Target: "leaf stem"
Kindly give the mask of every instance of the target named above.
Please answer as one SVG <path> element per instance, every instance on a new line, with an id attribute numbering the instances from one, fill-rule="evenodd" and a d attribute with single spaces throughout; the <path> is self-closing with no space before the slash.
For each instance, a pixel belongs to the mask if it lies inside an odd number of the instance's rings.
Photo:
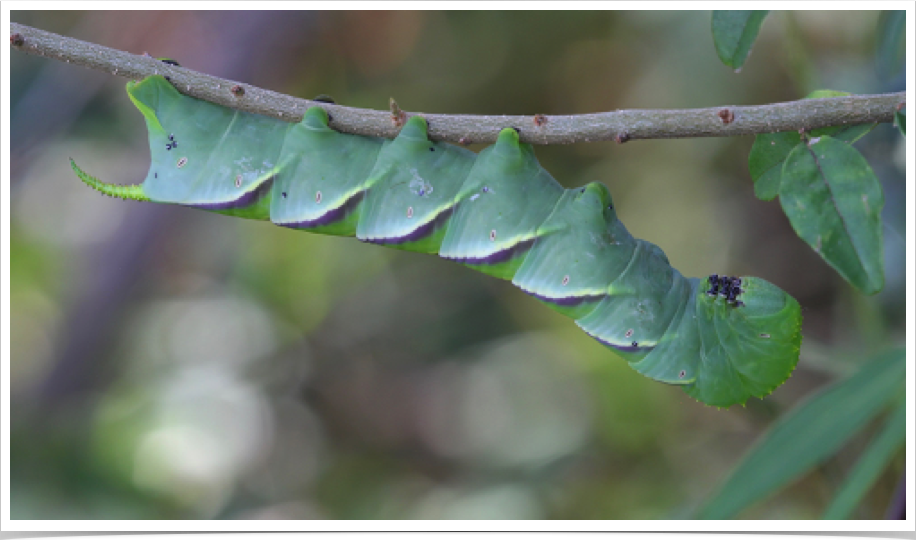
<path id="1" fill-rule="evenodd" d="M 614 140 L 621 143 L 629 140 L 735 136 L 786 131 L 810 130 L 828 126 L 891 122 L 898 107 L 906 101 L 905 92 L 887 94 L 836 97 L 751 106 L 725 106 L 695 109 L 665 110 L 635 109 L 573 115 L 490 116 L 431 114 L 403 111 L 408 117 L 420 114 L 428 120 L 430 138 L 462 144 L 494 142 L 502 128 L 511 127 L 518 129 L 521 141 L 533 144 L 565 144 Z M 319 106 L 327 110 L 331 118 L 330 126 L 339 132 L 389 138 L 395 137 L 400 129 L 389 110 L 360 109 L 298 98 L 170 65 L 151 57 L 136 55 L 11 22 L 10 41 L 13 48 L 25 53 L 43 56 L 137 80 L 156 74 L 164 75 L 184 94 L 228 107 L 293 122 L 299 122 L 308 107 Z"/>

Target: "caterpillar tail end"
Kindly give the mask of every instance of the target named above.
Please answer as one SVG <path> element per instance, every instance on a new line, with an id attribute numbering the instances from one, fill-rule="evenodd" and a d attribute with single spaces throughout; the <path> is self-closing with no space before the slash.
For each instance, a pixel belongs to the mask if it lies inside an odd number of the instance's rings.
<path id="1" fill-rule="evenodd" d="M 70 158 L 71 166 L 76 175 L 88 186 L 106 195 L 117 198 L 126 200 L 149 201 L 151 200 L 145 195 L 141 184 L 127 185 L 108 184 L 88 174 L 78 167 L 73 159 L 74 158 Z"/>

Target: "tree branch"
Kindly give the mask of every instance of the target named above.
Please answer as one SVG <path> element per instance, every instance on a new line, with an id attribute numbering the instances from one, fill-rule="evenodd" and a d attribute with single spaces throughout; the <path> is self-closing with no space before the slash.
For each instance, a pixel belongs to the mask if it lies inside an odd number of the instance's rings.
<path id="1" fill-rule="evenodd" d="M 891 122 L 895 112 L 906 103 L 905 92 L 887 94 L 815 99 L 756 106 L 725 106 L 699 109 L 659 110 L 639 109 L 576 115 L 485 116 L 432 114 L 403 112 L 407 117 L 420 114 L 428 120 L 431 139 L 464 144 L 494 142 L 500 130 L 507 127 L 518 128 L 522 141 L 534 144 L 563 144 L 614 140 L 621 143 L 629 140 L 701 137 L 719 137 L 788 131 L 809 130 L 828 126 Z M 331 117 L 330 127 L 345 133 L 392 138 L 398 134 L 404 117 L 394 118 L 392 112 L 353 108 L 298 98 L 166 64 L 151 57 L 136 55 L 40 30 L 11 22 L 11 46 L 25 53 L 44 56 L 137 80 L 156 74 L 167 76 L 179 91 L 187 95 L 228 107 L 294 122 L 299 121 L 307 108 L 317 106 L 325 108 Z"/>

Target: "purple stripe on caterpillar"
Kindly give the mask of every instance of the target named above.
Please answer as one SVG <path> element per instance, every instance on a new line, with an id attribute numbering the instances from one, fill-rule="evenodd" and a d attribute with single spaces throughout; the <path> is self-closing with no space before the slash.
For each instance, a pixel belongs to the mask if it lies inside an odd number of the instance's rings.
<path id="1" fill-rule="evenodd" d="M 366 193 L 365 191 L 360 191 L 354 194 L 341 205 L 332 209 L 318 217 L 310 220 L 306 220 L 275 224 L 285 227 L 299 229 L 308 229 L 332 224 L 346 219 L 356 208 L 364 198 Z"/>
<path id="2" fill-rule="evenodd" d="M 476 265 L 492 265 L 505 262 L 513 258 L 518 255 L 528 251 L 534 244 L 536 238 L 532 238 L 517 243 L 507 248 L 499 250 L 484 257 L 442 257 L 458 263 Z"/>
<path id="3" fill-rule="evenodd" d="M 413 242 L 421 240 L 433 234 L 437 231 L 447 222 L 454 210 L 452 206 L 441 212 L 434 218 L 411 232 L 403 236 L 386 238 L 357 238 L 361 241 L 380 245 L 395 245 Z"/>
<path id="4" fill-rule="evenodd" d="M 269 193 L 275 177 L 271 176 L 264 181 L 255 189 L 243 194 L 238 198 L 230 201 L 214 203 L 206 203 L 184 204 L 184 206 L 206 210 L 224 210 L 244 208 L 254 205 L 262 198 Z"/>

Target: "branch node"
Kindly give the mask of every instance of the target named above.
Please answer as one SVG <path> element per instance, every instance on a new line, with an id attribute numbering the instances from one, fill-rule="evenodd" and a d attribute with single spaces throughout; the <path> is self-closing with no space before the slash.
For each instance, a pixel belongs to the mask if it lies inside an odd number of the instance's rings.
<path id="1" fill-rule="evenodd" d="M 619 133 L 615 136 L 614 141 L 618 144 L 622 144 L 630 140 L 630 136 L 628 132 L 624 131 L 624 132 Z"/>
<path id="2" fill-rule="evenodd" d="M 537 127 L 542 127 L 547 124 L 548 120 L 547 116 L 543 114 L 536 114 L 534 117 L 534 125 Z"/>
<path id="3" fill-rule="evenodd" d="M 717 113 L 720 119 L 722 120 L 723 124 L 729 124 L 733 121 L 735 117 L 733 111 L 727 108 L 723 108 Z"/>
<path id="4" fill-rule="evenodd" d="M 401 128 L 405 124 L 407 120 L 407 116 L 405 112 L 401 110 L 396 102 L 393 97 L 389 99 L 389 107 L 391 114 L 391 120 L 395 127 Z"/>
<path id="5" fill-rule="evenodd" d="M 19 47 L 23 46 L 25 41 L 23 37 L 20 33 L 14 33 L 10 35 L 10 42 L 12 46 Z"/>
<path id="6" fill-rule="evenodd" d="M 231 93 L 237 97 L 242 97 L 245 93 L 245 89 L 240 85 L 235 85 L 230 88 Z"/>

